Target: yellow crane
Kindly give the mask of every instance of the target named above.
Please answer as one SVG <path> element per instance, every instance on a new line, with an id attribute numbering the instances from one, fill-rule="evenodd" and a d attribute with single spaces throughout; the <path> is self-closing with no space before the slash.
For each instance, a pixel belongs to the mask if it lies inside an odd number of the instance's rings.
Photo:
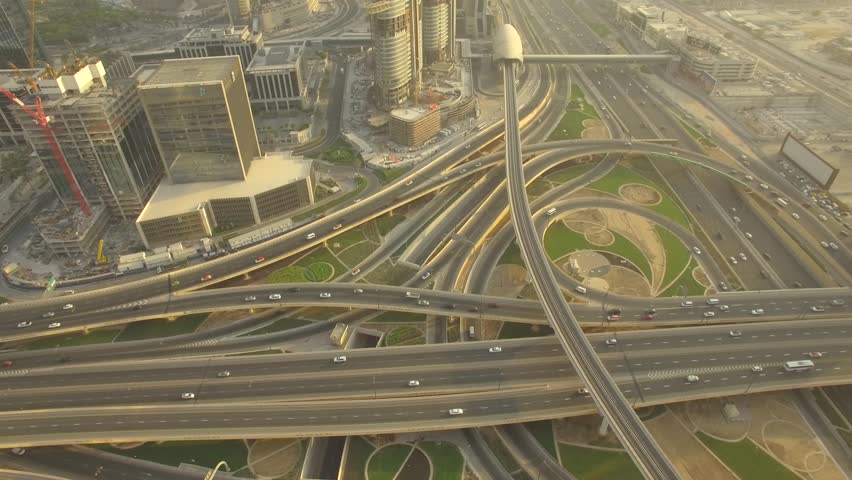
<path id="1" fill-rule="evenodd" d="M 97 263 L 101 265 L 108 263 L 108 259 L 103 253 L 104 245 L 104 241 L 102 238 L 99 242 L 98 246 L 97 259 Z"/>

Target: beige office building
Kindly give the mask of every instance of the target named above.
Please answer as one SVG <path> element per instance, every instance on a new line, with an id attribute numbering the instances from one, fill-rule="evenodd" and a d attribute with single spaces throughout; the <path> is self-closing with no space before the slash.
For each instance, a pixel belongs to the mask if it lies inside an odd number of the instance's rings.
<path id="1" fill-rule="evenodd" d="M 399 108 L 391 111 L 389 125 L 391 140 L 398 144 L 411 147 L 420 146 L 437 135 L 441 127 L 441 113 L 437 105 L 433 105 L 423 108 Z"/>

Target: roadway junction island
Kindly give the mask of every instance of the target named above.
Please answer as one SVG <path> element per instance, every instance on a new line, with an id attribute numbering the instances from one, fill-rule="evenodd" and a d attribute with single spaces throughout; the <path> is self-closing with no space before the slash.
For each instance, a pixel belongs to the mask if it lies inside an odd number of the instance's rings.
<path id="1" fill-rule="evenodd" d="M 458 43 L 467 56 L 456 60 L 456 21 L 449 34 L 440 29 L 457 7 L 453 1 L 429 1 L 409 12 L 406 2 L 367 2 L 380 77 L 372 94 L 392 118 L 391 136 L 413 145 L 440 136 L 432 151 L 391 174 L 286 155 L 259 155 L 257 139 L 244 124 L 227 127 L 254 142 L 240 147 L 218 137 L 219 148 L 246 148 L 244 163 L 221 163 L 221 152 L 192 159 L 174 145 L 189 141 L 162 124 L 152 131 L 175 152 L 164 179 L 137 218 L 146 243 L 171 244 L 187 221 L 166 217 L 187 216 L 210 236 L 227 219 L 253 225 L 286 210 L 298 211 L 284 229 L 172 268 L 28 296 L 5 284 L 0 302 L 0 478 L 196 478 L 491 479 L 507 478 L 732 479 L 788 478 L 841 479 L 848 475 L 852 430 L 850 376 L 852 251 L 841 215 L 827 219 L 804 192 L 764 162 L 721 138 L 713 144 L 686 123 L 665 96 L 655 94 L 647 77 L 667 78 L 680 56 L 661 51 L 603 52 L 589 18 L 596 10 L 584 8 L 568 33 L 546 19 L 558 3 L 490 5 L 507 24 L 492 25 L 493 42 Z M 469 84 L 446 97 L 482 95 L 482 108 L 499 111 L 502 118 L 442 131 L 442 107 L 415 106 L 422 84 L 416 36 L 422 35 L 434 70 L 453 70 Z M 187 85 L 182 77 L 142 87 L 142 105 L 166 115 L 171 107 L 158 89 Z M 356 179 L 325 203 L 314 195 L 333 167 Z M 252 118 L 240 75 L 223 75 L 222 86 L 234 81 L 240 91 L 223 90 Z M 484 29 L 475 7 L 464 29 Z M 215 110 L 217 103 L 201 94 L 194 104 Z M 381 55 L 407 59 L 405 73 Z M 418 23 L 396 21 L 421 15 L 424 32 L 411 31 Z M 349 66 L 331 70 L 345 82 Z M 227 60 L 228 73 L 240 64 L 234 55 Z M 483 71 L 468 79 L 472 63 Z M 342 83 L 330 87 L 343 97 Z"/>

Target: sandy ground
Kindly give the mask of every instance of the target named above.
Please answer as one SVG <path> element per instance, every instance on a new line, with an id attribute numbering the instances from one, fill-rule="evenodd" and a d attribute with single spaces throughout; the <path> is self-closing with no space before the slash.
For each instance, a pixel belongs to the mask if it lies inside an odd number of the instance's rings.
<path id="1" fill-rule="evenodd" d="M 647 427 L 669 458 L 673 461 L 676 468 L 684 480 L 739 480 L 736 476 L 721 462 L 707 450 L 704 446 L 678 419 L 673 413 L 669 412 L 645 422 Z"/>
<path id="2" fill-rule="evenodd" d="M 592 231 L 587 231 L 585 235 L 586 240 L 593 245 L 602 247 L 610 245 L 614 243 L 615 239 L 614 235 L 608 230 L 594 230 Z"/>
<path id="3" fill-rule="evenodd" d="M 591 445 L 612 448 L 621 448 L 620 442 L 610 428 L 605 436 L 601 437 L 597 432 L 601 422 L 601 417 L 596 415 L 585 416 L 554 420 L 553 425 L 557 441 L 567 443 L 582 445 Z"/>
<path id="4" fill-rule="evenodd" d="M 628 202 L 640 205 L 647 206 L 659 204 L 662 198 L 660 194 L 655 190 L 644 185 L 640 184 L 624 184 L 619 189 L 619 194 Z"/>
<path id="5" fill-rule="evenodd" d="M 702 285 L 706 287 L 710 286 L 709 280 L 706 274 L 701 267 L 695 267 L 692 271 L 692 275 L 695 280 Z"/>
<path id="6" fill-rule="evenodd" d="M 605 124 L 601 121 L 597 119 L 588 119 L 583 121 L 583 125 L 585 128 L 581 134 L 581 139 L 606 139 L 610 138 L 609 132 Z"/>
<path id="7" fill-rule="evenodd" d="M 609 259 L 597 252 L 585 251 L 569 254 L 567 258 L 563 257 L 562 265 L 562 269 L 569 274 L 573 274 L 572 261 L 577 267 L 577 274 L 584 276 L 588 276 L 591 271 L 609 266 Z"/>
<path id="8" fill-rule="evenodd" d="M 513 264 L 503 264 L 495 267 L 490 277 L 485 291 L 489 295 L 493 295 L 514 298 L 521 294 L 522 290 L 530 281 L 528 273 L 525 267 Z"/>
<path id="9" fill-rule="evenodd" d="M 666 266 L 664 246 L 660 240 L 655 228 L 655 223 L 637 215 L 628 212 L 606 209 L 603 212 L 611 229 L 623 235 L 634 243 L 643 253 L 651 266 L 652 278 L 647 280 L 653 286 L 651 290 L 656 294 L 664 275 Z"/>
<path id="10" fill-rule="evenodd" d="M 251 311 L 243 310 L 214 312 L 210 314 L 206 320 L 199 326 L 196 332 L 200 332 L 224 326 L 231 323 L 236 320 L 242 319 L 263 311 L 263 309 L 257 309 L 259 310 Z"/>
<path id="11" fill-rule="evenodd" d="M 611 266 L 600 278 L 604 280 L 607 284 L 613 286 L 608 290 L 616 294 L 643 297 L 651 297 L 650 286 L 642 275 L 632 270 L 618 266 Z"/>
<path id="12" fill-rule="evenodd" d="M 259 478 L 277 478 L 290 472 L 299 461 L 301 453 L 301 442 L 297 439 L 274 439 L 272 440 L 258 440 L 252 444 L 248 456 L 248 465 L 253 474 Z"/>

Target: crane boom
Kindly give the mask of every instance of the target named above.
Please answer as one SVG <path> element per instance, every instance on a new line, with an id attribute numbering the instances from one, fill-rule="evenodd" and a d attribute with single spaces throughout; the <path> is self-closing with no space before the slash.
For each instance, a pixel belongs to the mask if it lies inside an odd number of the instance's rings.
<path id="1" fill-rule="evenodd" d="M 59 146 L 53 131 L 50 127 L 48 117 L 44 112 L 42 101 L 40 97 L 36 96 L 36 109 L 34 110 L 26 106 L 15 94 L 4 87 L 0 86 L 0 91 L 11 101 L 17 105 L 24 111 L 33 118 L 36 123 L 41 129 L 47 140 L 54 157 L 57 161 L 81 209 L 87 217 L 90 215 L 90 209 L 88 203 L 83 195 L 79 184 L 73 174 Z"/>

